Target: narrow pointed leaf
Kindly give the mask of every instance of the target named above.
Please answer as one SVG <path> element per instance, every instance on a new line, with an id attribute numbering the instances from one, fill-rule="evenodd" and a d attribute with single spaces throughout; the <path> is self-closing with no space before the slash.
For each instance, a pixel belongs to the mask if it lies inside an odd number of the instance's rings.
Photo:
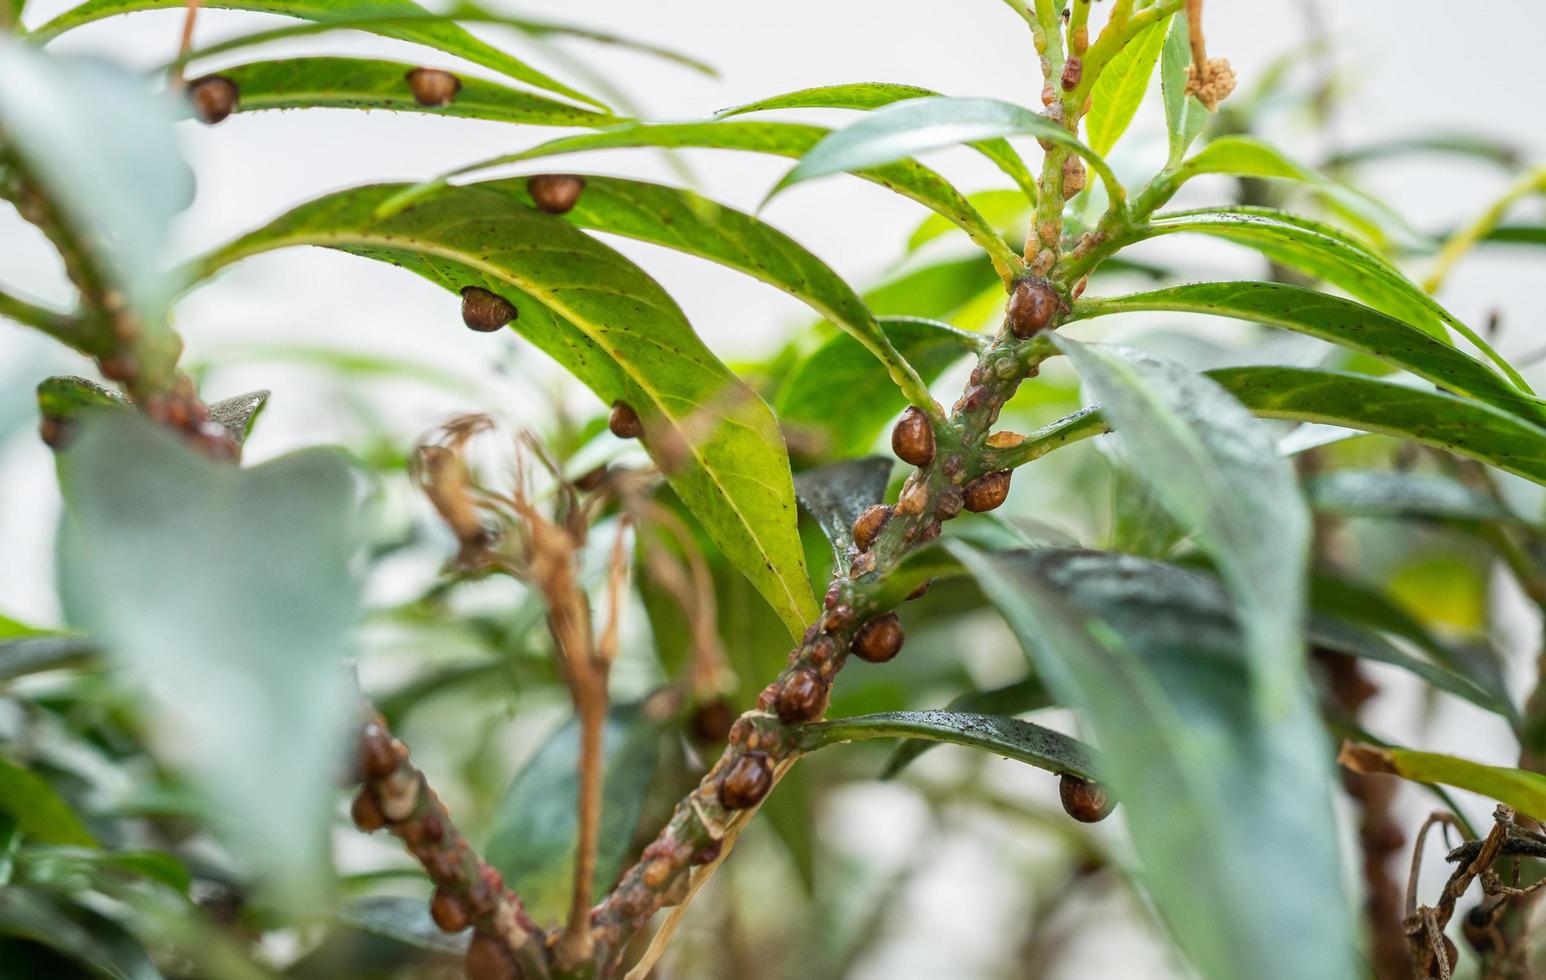
<path id="1" fill-rule="evenodd" d="M 579 794 L 579 724 L 572 720 L 552 735 L 510 784 L 498 806 L 485 855 L 541 922 L 560 919 L 571 898 L 577 838 L 576 802 Z M 636 705 L 618 705 L 610 709 L 603 735 L 603 778 L 601 828 L 594 885 L 596 894 L 604 894 L 614 883 L 626 860 L 657 761 L 661 729 Z"/>
<path id="2" fill-rule="evenodd" d="M 1415 782 L 1445 785 L 1469 791 L 1512 807 L 1522 814 L 1537 818 L 1546 813 L 1546 775 L 1515 768 L 1489 765 L 1450 755 L 1399 748 L 1349 743 L 1344 745 L 1339 762 L 1356 772 L 1394 774 Z"/>
<path id="3" fill-rule="evenodd" d="M 892 382 L 914 403 L 929 405 L 927 388 L 894 346 L 861 298 L 831 267 L 790 237 L 758 219 L 688 191 L 636 180 L 586 175 L 586 188 L 564 219 L 578 227 L 625 236 L 687 253 L 732 268 L 786 291 L 849 333 L 875 357 Z M 526 205 L 532 203 L 525 177 L 475 185 L 512 196 Z"/>
<path id="4" fill-rule="evenodd" d="M 1239 207 L 1159 215 L 1139 232 L 1144 238 L 1180 232 L 1200 233 L 1248 246 L 1269 259 L 1330 283 L 1380 311 L 1448 342 L 1447 327 L 1464 337 L 1484 353 L 1515 386 L 1526 392 L 1531 391 L 1515 369 L 1467 324 L 1457 318 L 1360 240 L 1328 225 L 1285 212 L 1265 208 Z"/>
<path id="5" fill-rule="evenodd" d="M 1287 367 L 1222 368 L 1206 373 L 1256 416 L 1341 427 L 1402 438 L 1471 458 L 1538 483 L 1546 484 L 1546 429 L 1480 403 L 1437 392 L 1350 373 Z M 1042 427 L 1018 446 L 993 453 L 984 460 L 984 466 L 997 469 L 1021 465 L 1062 446 L 1111 431 L 1100 409 L 1088 408 Z"/>
<path id="6" fill-rule="evenodd" d="M 420 44 L 489 68 L 535 87 L 604 108 L 600 102 L 552 78 L 520 60 L 476 38 L 449 18 L 437 20 L 427 19 L 422 23 L 410 20 L 364 28 L 382 36 Z M 411 18 L 429 17 L 430 12 L 411 0 L 204 0 L 205 7 L 273 14 L 324 23 L 330 20 L 365 20 L 396 14 Z M 43 44 L 65 32 L 103 18 L 139 11 L 182 8 L 186 0 L 88 0 L 35 29 L 29 38 Z"/>
<path id="7" fill-rule="evenodd" d="M 217 401 L 208 406 L 210 420 L 224 427 L 238 445 L 244 443 L 256 419 L 266 404 L 270 393 L 266 390 L 260 390 Z"/>
<path id="8" fill-rule="evenodd" d="M 674 301 L 648 275 L 612 249 L 562 221 L 523 206 L 506 194 L 476 186 L 443 189 L 390 218 L 374 217 L 381 204 L 402 189 L 399 185 L 380 185 L 347 191 L 312 201 L 206 258 L 201 269 L 207 274 L 249 255 L 309 243 L 400 265 L 454 291 L 475 285 L 503 296 L 520 311 L 512 327 L 572 372 L 606 403 L 622 399 L 638 412 L 646 429 L 644 444 L 667 473 L 672 486 L 732 562 L 753 582 L 795 636 L 817 615 L 797 531 L 794 495 L 787 456 L 772 413 L 701 342 Z M 449 308 L 445 329 L 462 329 Z"/>
<path id="9" fill-rule="evenodd" d="M 1125 45 L 1105 66 L 1091 92 L 1091 108 L 1085 119 L 1087 137 L 1092 150 L 1101 154 L 1108 154 L 1131 123 L 1148 88 L 1167 36 L 1170 18 L 1166 17 L 1151 25 Z"/>
<path id="10" fill-rule="evenodd" d="M 981 749 L 1055 773 L 1070 773 L 1088 781 L 1099 778 L 1099 762 L 1095 752 L 1077 740 L 1047 728 L 1009 716 L 948 711 L 900 711 L 850 717 L 807 725 L 801 730 L 800 745 L 805 752 L 838 744 L 877 738 L 918 738 Z"/>
<path id="11" fill-rule="evenodd" d="M 830 132 L 823 127 L 792 123 L 733 120 L 704 122 L 627 124 L 598 132 L 555 139 L 524 151 L 470 164 L 447 175 L 454 177 L 498 166 L 563 154 L 604 149 L 648 147 L 661 148 L 709 148 L 761 153 L 799 159 Z M 1013 278 L 1024 263 L 983 217 L 975 211 L 963 195 L 937 173 L 911 159 L 856 170 L 854 175 L 878 184 L 910 198 L 957 223 L 991 257 L 1002 278 Z M 406 190 L 391 206 L 395 207 L 431 190 L 432 184 Z"/>
<path id="12" fill-rule="evenodd" d="M 965 713 L 1003 716 L 1016 714 L 1050 706 L 1052 702 L 1050 693 L 1038 678 L 1032 677 L 1003 687 L 982 691 L 970 691 L 951 700 L 944 710 L 945 713 Z M 898 745 L 887 761 L 879 777 L 884 780 L 893 778 L 920 756 L 941 742 L 928 738 L 909 738 Z"/>
<path id="13" fill-rule="evenodd" d="M 1420 244 L 1425 240 L 1386 205 L 1295 162 L 1267 143 L 1247 136 L 1231 135 L 1215 139 L 1179 167 L 1173 178 L 1177 185 L 1197 175 L 1212 174 L 1289 181 L 1304 185 L 1330 208 L 1371 235 L 1396 237 L 1405 244 Z"/>
<path id="14" fill-rule="evenodd" d="M 1279 283 L 1246 281 L 1185 284 L 1127 296 L 1083 302 L 1076 307 L 1075 318 L 1129 311 L 1188 312 L 1233 317 L 1282 327 L 1372 355 L 1453 392 L 1464 394 L 1537 423 L 1546 423 L 1546 404 L 1518 390 L 1481 362 L 1412 325 L 1358 303 L 1307 288 Z"/>
<path id="15" fill-rule="evenodd" d="M 1059 125 L 1023 107 L 1001 100 L 936 96 L 912 99 L 872 112 L 851 125 L 831 133 L 805 153 L 800 162 L 779 184 L 780 189 L 803 181 L 837 173 L 887 165 L 933 149 L 1015 135 L 1026 135 L 1064 146 L 1088 161 L 1113 195 L 1122 195 L 1121 188 L 1102 157 Z"/>
<path id="16" fill-rule="evenodd" d="M 1302 687 L 1273 712 L 1262 714 L 1248 658 L 1228 650 L 1200 649 L 1190 619 L 1163 602 L 1102 603 L 1065 578 L 1082 560 L 1077 556 L 1047 560 L 1034 551 L 989 555 L 953 541 L 948 548 L 971 572 L 1012 628 L 1033 665 L 1062 702 L 1078 710 L 1101 753 L 1101 771 L 1116 795 L 1137 853 L 1139 877 L 1188 958 L 1203 976 L 1220 980 L 1249 976 L 1266 980 L 1353 976 L 1351 914 L 1342 893 L 1326 740 Z M 1314 942 L 1283 944 L 1285 934 L 1317 937 Z M 1174 628 L 1154 630 L 1157 617 Z M 1274 884 L 1261 889 L 1258 875 Z"/>
<path id="17" fill-rule="evenodd" d="M 724 118 L 760 111 L 799 108 L 818 108 L 874 110 L 906 100 L 941 96 L 938 92 L 922 87 L 900 84 L 871 82 L 815 87 L 771 97 L 720 111 L 715 117 Z M 1036 178 L 1028 169 L 1018 153 L 1005 139 L 999 138 L 969 143 L 1012 179 L 1020 190 L 1022 198 L 1034 202 L 1038 193 Z"/>
<path id="18" fill-rule="evenodd" d="M 238 85 L 241 97 L 236 112 L 313 108 L 377 109 L 534 125 L 596 128 L 618 123 L 617 118 L 469 75 L 459 76 L 461 86 L 453 100 L 446 106 L 424 106 L 413 97 L 405 75 L 418 66 L 408 63 L 348 57 L 299 57 L 251 63 L 222 69 L 219 74 Z"/>
<path id="19" fill-rule="evenodd" d="M 1206 125 L 1211 115 L 1197 98 L 1185 93 L 1186 70 L 1192 59 L 1188 36 L 1189 27 L 1186 13 L 1179 12 L 1172 16 L 1162 51 L 1161 68 L 1162 93 L 1169 138 L 1169 155 L 1168 166 L 1173 167 L 1180 163 L 1185 153 Z"/>
<path id="20" fill-rule="evenodd" d="M 1145 480 L 1176 521 L 1191 534 L 1219 566 L 1245 624 L 1248 650 L 1258 678 L 1254 689 L 1271 704 L 1284 705 L 1297 686 L 1303 659 L 1304 571 L 1308 557 L 1309 517 L 1291 466 L 1278 455 L 1271 433 L 1214 382 L 1167 361 L 1133 349 L 1081 345 L 1061 336 L 1057 340 L 1115 428 L 1120 447 L 1131 470 Z"/>

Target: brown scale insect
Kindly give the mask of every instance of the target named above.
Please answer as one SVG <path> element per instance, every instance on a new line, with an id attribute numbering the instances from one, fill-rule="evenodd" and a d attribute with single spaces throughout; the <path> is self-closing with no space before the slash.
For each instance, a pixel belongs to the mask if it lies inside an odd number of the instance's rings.
<path id="1" fill-rule="evenodd" d="M 867 508 L 856 518 L 852 530 L 855 547 L 862 552 L 868 551 L 890 517 L 892 510 L 889 506 L 878 504 Z"/>
<path id="2" fill-rule="evenodd" d="M 1034 278 L 1024 278 L 1017 282 L 1007 305 L 1006 316 L 1011 333 L 1018 339 L 1029 339 L 1048 327 L 1059 305 L 1058 295 L 1048 282 Z"/>
<path id="3" fill-rule="evenodd" d="M 430 905 L 430 914 L 437 927 L 447 933 L 458 933 L 470 926 L 470 919 L 466 910 L 459 899 L 455 896 L 442 890 L 437 889 L 432 898 Z"/>
<path id="4" fill-rule="evenodd" d="M 1077 88 L 1082 78 L 1082 60 L 1076 56 L 1066 62 L 1061 75 L 1061 84 L 1064 91 L 1070 91 Z"/>
<path id="5" fill-rule="evenodd" d="M 452 73 L 439 69 L 420 67 L 408 72 L 405 77 L 415 101 L 422 106 L 436 108 L 447 106 L 455 99 L 461 87 L 460 79 Z"/>
<path id="6" fill-rule="evenodd" d="M 976 513 L 991 511 L 1004 503 L 1010 487 L 1011 477 L 1009 470 L 988 473 L 967 484 L 963 489 L 963 506 L 969 511 Z"/>
<path id="7" fill-rule="evenodd" d="M 748 752 L 736 760 L 721 778 L 718 787 L 719 801 L 726 809 L 735 810 L 748 809 L 759 804 L 772 787 L 772 770 L 767 754 L 760 752 Z"/>
<path id="8" fill-rule="evenodd" d="M 527 188 L 536 207 L 545 213 L 559 215 L 566 213 L 574 207 L 586 185 L 584 178 L 571 174 L 541 174 L 530 177 L 527 182 Z"/>
<path id="9" fill-rule="evenodd" d="M 915 466 L 926 466 L 933 461 L 936 449 L 935 433 L 927 416 L 914 405 L 905 411 L 892 431 L 892 449 L 901 460 Z"/>
<path id="10" fill-rule="evenodd" d="M 636 439 L 642 437 L 644 433 L 643 426 L 635 410 L 625 402 L 620 400 L 613 403 L 609 417 L 608 424 L 609 429 L 616 437 L 624 439 Z"/>
<path id="11" fill-rule="evenodd" d="M 1063 773 L 1060 778 L 1059 792 L 1062 805 L 1066 813 L 1077 821 L 1088 823 L 1098 822 L 1108 817 L 1115 807 L 1115 802 L 1101 784 L 1085 780 L 1070 773 Z"/>
<path id="12" fill-rule="evenodd" d="M 475 286 L 469 286 L 461 289 L 462 303 L 462 315 L 465 325 L 474 331 L 487 333 L 498 331 L 518 317 L 518 309 L 506 299 L 488 290 Z"/>
<path id="13" fill-rule="evenodd" d="M 360 830 L 369 834 L 385 826 L 386 820 L 372 790 L 368 787 L 362 787 L 353 800 L 351 807 L 351 819 Z"/>
<path id="14" fill-rule="evenodd" d="M 884 663 L 894 658 L 904 644 L 905 634 L 896 613 L 892 612 L 868 620 L 857 632 L 851 646 L 852 652 L 861 659 L 873 663 Z"/>
<path id="15" fill-rule="evenodd" d="M 815 670 L 801 669 L 793 672 L 784 682 L 779 691 L 775 705 L 778 716 L 786 724 L 802 723 L 819 718 L 825 708 L 828 694 L 828 684 Z"/>
<path id="16" fill-rule="evenodd" d="M 195 116 L 203 123 L 213 126 L 225 120 L 239 107 L 239 89 L 236 83 L 230 79 L 219 75 L 210 75 L 195 80 L 189 84 L 187 91 Z"/>

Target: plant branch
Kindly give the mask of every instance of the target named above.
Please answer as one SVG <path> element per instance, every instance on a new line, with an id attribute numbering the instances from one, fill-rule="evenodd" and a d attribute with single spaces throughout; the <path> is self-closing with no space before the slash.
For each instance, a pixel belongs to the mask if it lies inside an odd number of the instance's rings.
<path id="1" fill-rule="evenodd" d="M 192 43 L 201 0 L 186 0 L 186 10 L 181 33 L 177 59 L 169 70 L 169 76 L 174 84 L 181 83 Z"/>
<path id="2" fill-rule="evenodd" d="M 467 957 L 504 957 L 519 970 L 524 980 L 540 980 L 550 975 L 541 930 L 526 913 L 520 899 L 504 887 L 502 876 L 475 852 L 428 784 L 423 772 L 413 765 L 406 746 L 392 736 L 381 716 L 371 709 L 359 735 L 359 762 L 364 781 L 352 811 L 357 824 L 367 832 L 384 827 L 404 844 L 437 888 L 432 910 L 440 926 L 473 927 L 475 935 Z"/>
<path id="3" fill-rule="evenodd" d="M 0 290 L 0 317 L 6 317 L 24 325 L 33 327 L 81 353 L 92 356 L 97 353 L 93 348 L 93 339 L 80 320 L 74 316 L 33 304 Z"/>

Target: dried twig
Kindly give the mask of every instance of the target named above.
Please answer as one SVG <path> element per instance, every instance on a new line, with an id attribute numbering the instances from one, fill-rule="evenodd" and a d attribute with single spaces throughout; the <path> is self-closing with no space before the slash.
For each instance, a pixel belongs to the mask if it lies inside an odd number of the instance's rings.
<path id="1" fill-rule="evenodd" d="M 171 80 L 174 85 L 182 82 L 187 57 L 192 47 L 192 41 L 196 22 L 200 7 L 201 0 L 186 0 L 186 12 L 182 28 L 177 61 L 171 69 Z"/>

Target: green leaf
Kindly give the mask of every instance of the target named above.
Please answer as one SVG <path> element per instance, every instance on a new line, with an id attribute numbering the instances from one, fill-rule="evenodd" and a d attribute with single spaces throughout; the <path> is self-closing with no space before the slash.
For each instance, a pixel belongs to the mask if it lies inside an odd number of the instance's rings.
<path id="1" fill-rule="evenodd" d="M 89 847 L 97 847 L 97 842 L 67 802 L 37 775 L 0 756 L 0 810 L 10 815 L 22 837 L 43 843 Z"/>
<path id="2" fill-rule="evenodd" d="M 538 88 L 604 108 L 602 103 L 554 79 L 510 55 L 477 39 L 450 19 L 429 19 L 417 24 L 414 19 L 431 17 L 430 12 L 411 0 L 204 0 L 204 7 L 274 14 L 322 23 L 334 20 L 354 20 L 366 23 L 379 16 L 400 15 L 410 19 L 393 26 L 385 23 L 376 25 L 372 33 L 433 48 L 520 80 Z M 150 10 L 182 8 L 186 0 L 88 0 L 35 29 L 29 38 L 43 44 L 81 25 L 120 14 Z"/>
<path id="3" fill-rule="evenodd" d="M 1431 473 L 1366 470 L 1337 470 L 1312 476 L 1305 481 L 1306 494 L 1315 509 L 1345 516 L 1374 517 L 1408 517 L 1476 523 L 1521 523 L 1521 519 L 1509 510 L 1502 501 L 1449 477 Z"/>
<path id="4" fill-rule="evenodd" d="M 73 376 L 55 376 L 40 382 L 37 389 L 39 413 L 43 418 L 76 419 L 89 409 L 98 408 L 129 408 L 129 402 L 121 395 L 93 381 Z"/>
<path id="5" fill-rule="evenodd" d="M 237 112 L 306 108 L 382 109 L 533 125 L 594 128 L 618 123 L 616 118 L 470 75 L 458 76 L 462 86 L 451 103 L 442 107 L 424 106 L 414 99 L 405 77 L 417 65 L 381 60 L 339 57 L 300 57 L 250 63 L 220 70 L 219 74 L 237 84 L 241 92 Z"/>
<path id="6" fill-rule="evenodd" d="M 795 477 L 796 495 L 801 504 L 819 525 L 832 547 L 835 559 L 840 567 L 847 568 L 848 550 L 853 544 L 852 527 L 859 514 L 870 506 L 883 502 L 893 464 L 892 458 L 876 456 L 862 459 L 841 461 L 804 472 Z"/>
<path id="7" fill-rule="evenodd" d="M 342 192 L 310 202 L 211 255 L 201 265 L 205 275 L 248 255 L 301 244 L 326 246 L 402 266 L 454 291 L 475 285 L 503 296 L 520 311 L 512 327 L 577 376 L 606 403 L 622 399 L 638 412 L 645 426 L 644 444 L 667 473 L 672 486 L 725 553 L 776 610 L 792 635 L 798 635 L 817 615 L 800 546 L 789 463 L 772 413 L 701 342 L 674 301 L 654 280 L 614 250 L 560 220 L 520 205 L 509 194 L 477 185 L 442 189 L 389 218 L 374 217 L 381 204 L 400 191 L 402 185 L 377 185 Z"/>
<path id="8" fill-rule="evenodd" d="M 981 749 L 1055 773 L 1071 773 L 1085 780 L 1097 779 L 1099 764 L 1094 752 L 1077 740 L 1052 730 L 1013 717 L 947 710 L 943 711 L 900 711 L 865 715 L 810 724 L 801 729 L 800 746 L 803 751 L 811 751 L 837 744 L 877 738 L 918 738 Z"/>
<path id="9" fill-rule="evenodd" d="M 447 22 L 486 24 L 512 28 L 538 42 L 551 37 L 571 37 L 618 47 L 663 59 L 712 77 L 719 77 L 712 66 L 678 51 L 591 28 L 549 21 L 539 21 L 496 13 L 462 2 L 444 14 L 423 10 L 405 13 L 400 9 L 367 16 L 334 18 L 240 35 L 188 52 L 163 67 L 168 70 L 194 60 L 288 38 L 344 29 L 377 29 Z"/>
<path id="10" fill-rule="evenodd" d="M 68 634 L 56 629 L 35 627 L 0 613 L 0 643 L 9 643 L 23 639 L 60 637 Z"/>
<path id="11" fill-rule="evenodd" d="M 1034 210 L 1033 202 L 1017 190 L 995 189 L 968 194 L 967 200 L 991 225 L 1007 236 L 1009 232 L 1016 224 L 1026 222 Z M 939 214 L 931 214 L 923 220 L 909 237 L 906 249 L 910 252 L 957 229 L 955 224 Z"/>
<path id="12" fill-rule="evenodd" d="M 1481 404 L 1445 394 L 1349 373 L 1280 367 L 1246 367 L 1209 372 L 1213 377 L 1254 413 L 1262 417 L 1329 424 L 1404 438 L 1484 462 L 1538 483 L 1546 484 L 1546 430 L 1515 416 Z"/>
<path id="13" fill-rule="evenodd" d="M 1333 171 L 1345 167 L 1362 165 L 1391 158 L 1424 155 L 1454 156 L 1479 160 L 1494 164 L 1509 174 L 1515 173 L 1525 162 L 1521 147 L 1484 134 L 1461 132 L 1428 132 L 1423 135 L 1371 141 L 1336 153 L 1327 159 L 1326 166 Z"/>
<path id="14" fill-rule="evenodd" d="M 1001 716 L 1021 713 L 1051 706 L 1051 695 L 1036 676 L 1001 687 L 982 691 L 969 691 L 951 700 L 944 709 L 944 713 L 983 714 Z M 879 777 L 882 781 L 892 779 L 917 758 L 940 742 L 927 738 L 909 738 L 898 745 L 887 761 Z M 965 574 L 965 570 L 952 560 L 955 569 L 952 574 Z"/>
<path id="15" fill-rule="evenodd" d="M 1546 225 L 1501 225 L 1489 231 L 1481 241 L 1496 244 L 1516 244 L 1546 246 Z"/>
<path id="16" fill-rule="evenodd" d="M 1104 67 L 1091 92 L 1091 108 L 1085 119 L 1087 137 L 1092 150 L 1103 155 L 1109 152 L 1130 125 L 1148 88 L 1154 69 L 1166 40 L 1170 17 L 1165 17 L 1145 29 L 1125 45 Z"/>
<path id="17" fill-rule="evenodd" d="M 1282 708 L 1296 692 L 1303 664 L 1302 632 L 1305 607 L 1304 570 L 1308 560 L 1310 520 L 1292 468 L 1278 453 L 1271 433 L 1215 383 L 1176 364 L 1130 348 L 1086 346 L 1060 336 L 1056 340 L 1113 424 L 1123 455 L 1133 473 L 1146 482 L 1173 517 L 1216 562 L 1239 609 L 1256 678 L 1254 686 L 1270 716 Z"/>
<path id="18" fill-rule="evenodd" d="M 342 664 L 358 603 L 356 552 L 357 483 L 350 464 L 339 453 L 301 453 L 245 471 L 198 456 L 170 433 L 128 413 L 109 413 L 86 420 L 79 438 L 59 457 L 67 518 L 61 533 L 61 586 L 70 618 L 100 639 L 124 671 L 145 684 L 164 708 L 156 716 L 216 805 L 217 823 L 238 860 L 303 908 L 328 879 L 327 829 L 334 798 L 333 777 L 344 731 L 350 723 L 349 680 Z"/>
<path id="19" fill-rule="evenodd" d="M 1546 422 L 1546 405 L 1516 389 L 1483 364 L 1412 325 L 1355 302 L 1302 287 L 1278 283 L 1246 281 L 1186 284 L 1117 298 L 1080 301 L 1073 315 L 1075 319 L 1126 311 L 1158 311 L 1187 312 L 1230 317 L 1270 324 L 1365 352 L 1449 390 L 1472 397 L 1537 423 Z"/>
<path id="20" fill-rule="evenodd" d="M 851 336 L 839 335 L 826 342 L 789 371 L 774 400 L 779 417 L 787 428 L 819 443 L 809 454 L 818 458 L 849 456 L 869 449 L 882 429 L 908 405 L 883 367 Z M 881 317 L 880 322 L 892 344 L 927 384 L 935 380 L 950 366 L 977 349 L 983 338 L 932 320 L 908 317 Z"/>
<path id="21" fill-rule="evenodd" d="M 616 234 L 681 251 L 737 270 L 779 288 L 801 300 L 852 335 L 885 366 L 893 383 L 915 404 L 931 405 L 927 387 L 893 346 L 872 313 L 850 286 L 829 266 L 790 237 L 758 219 L 688 191 L 635 180 L 586 175 L 586 189 L 564 219 L 580 228 Z M 529 206 L 532 202 L 525 177 L 474 185 L 507 194 Z"/>
<path id="22" fill-rule="evenodd" d="M 1172 168 L 1179 164 L 1187 150 L 1200 134 L 1210 118 L 1210 113 L 1196 97 L 1185 94 L 1186 70 L 1192 59 L 1188 36 L 1189 27 L 1186 13 L 1179 12 L 1172 16 L 1163 47 L 1161 71 L 1162 92 L 1169 138 L 1169 155 L 1167 168 Z"/>
<path id="23" fill-rule="evenodd" d="M 1061 126 L 1021 106 L 995 99 L 934 96 L 911 99 L 873 112 L 844 128 L 830 133 L 803 155 L 799 164 L 779 182 L 773 193 L 808 179 L 892 164 L 929 150 L 1015 135 L 1029 135 L 1068 148 L 1089 162 L 1113 197 L 1126 196 L 1102 157 Z"/>
<path id="24" fill-rule="evenodd" d="M 572 896 L 577 830 L 579 724 L 573 719 L 551 736 L 509 786 L 498 805 L 485 856 L 504 876 L 536 918 L 543 921 L 561 918 Z M 657 762 L 660 728 L 636 706 L 619 704 L 609 711 L 603 742 L 603 794 L 599 850 L 594 881 L 595 894 L 605 894 L 623 868 Z"/>
<path id="25" fill-rule="evenodd" d="M 990 555 L 952 541 L 947 547 L 970 571 L 1012 628 L 1034 667 L 1062 703 L 1078 710 L 1101 753 L 1101 772 L 1120 801 L 1139 861 L 1138 874 L 1177 941 L 1201 975 L 1219 980 L 1353 976 L 1351 914 L 1342 893 L 1325 739 L 1313 707 L 1298 684 L 1273 712 L 1264 714 L 1247 656 L 1201 643 L 1204 635 L 1188 615 L 1163 601 L 1139 601 L 1132 589 L 1087 592 L 1067 576 L 1084 561 L 1077 552 L 1047 559 L 1035 551 Z M 1316 941 L 1284 944 L 1283 935 L 1314 936 Z"/>
<path id="26" fill-rule="evenodd" d="M 1256 416 L 1336 426 L 1406 439 L 1471 458 L 1546 485 L 1546 430 L 1508 413 L 1467 399 L 1351 373 L 1284 367 L 1221 368 L 1206 373 Z M 1111 431 L 1099 409 L 1088 408 L 1055 421 L 1028 435 L 1022 445 L 987 455 L 982 464 L 988 469 L 1017 467 L 1062 446 Z"/>
<path id="27" fill-rule="evenodd" d="M 1338 761 L 1355 772 L 1390 773 L 1415 782 L 1446 785 L 1470 791 L 1514 808 L 1522 814 L 1534 817 L 1546 813 L 1546 775 L 1509 767 L 1493 766 L 1450 755 L 1398 748 L 1346 743 Z"/>
<path id="28" fill-rule="evenodd" d="M 192 198 L 192 178 L 179 153 L 173 133 L 173 121 L 184 111 L 165 93 L 152 93 L 145 79 L 113 64 L 93 58 L 51 56 L 0 36 L 0 130 L 6 134 L 5 144 L 63 213 L 75 236 L 83 241 L 110 286 L 120 288 L 145 329 L 136 349 L 144 370 L 170 372 L 177 345 L 164 326 L 166 307 L 179 286 L 167 264 L 170 223 Z"/>
<path id="29" fill-rule="evenodd" d="M 1378 235 L 1394 235 L 1407 243 L 1420 243 L 1424 239 L 1385 205 L 1364 194 L 1321 175 L 1291 160 L 1275 148 L 1250 136 L 1230 135 L 1216 139 L 1178 167 L 1172 179 L 1178 185 L 1195 176 L 1209 174 L 1293 181 L 1305 185 L 1329 207 L 1360 227 Z"/>
<path id="30" fill-rule="evenodd" d="M 1377 309 L 1448 342 L 1447 327 L 1456 331 L 1483 352 L 1521 391 L 1531 391 L 1515 369 L 1479 335 L 1362 242 L 1330 226 L 1281 211 L 1249 206 L 1229 209 L 1182 212 L 1158 216 L 1138 233 L 1144 238 L 1177 232 L 1201 233 L 1251 247 L 1269 259 L 1327 281 Z"/>
<path id="31" fill-rule="evenodd" d="M 797 108 L 818 108 L 872 110 L 906 100 L 941 96 L 938 92 L 925 88 L 903 84 L 870 82 L 833 85 L 810 88 L 775 96 L 716 112 L 716 118 L 725 118 L 760 111 Z M 1006 140 L 999 138 L 968 143 L 1013 180 L 1018 188 L 1020 200 L 1034 203 L 1038 193 L 1037 182 L 1019 155 Z"/>
<path id="32" fill-rule="evenodd" d="M 603 149 L 647 147 L 728 149 L 799 159 L 830 132 L 818 126 L 791 123 L 730 120 L 680 123 L 626 124 L 598 132 L 559 138 L 524 151 L 470 164 L 447 175 L 454 177 L 493 167 L 562 154 Z M 917 201 L 956 223 L 992 258 L 1001 278 L 1013 279 L 1024 264 L 987 221 L 973 209 L 965 197 L 937 173 L 910 159 L 855 171 L 855 176 L 871 181 Z M 434 183 L 411 188 L 384 206 L 397 207 L 432 190 Z"/>

